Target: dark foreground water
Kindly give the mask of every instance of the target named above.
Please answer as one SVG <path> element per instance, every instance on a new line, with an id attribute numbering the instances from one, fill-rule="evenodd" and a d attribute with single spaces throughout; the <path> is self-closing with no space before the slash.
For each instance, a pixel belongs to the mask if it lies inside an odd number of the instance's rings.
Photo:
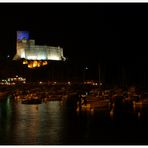
<path id="1" fill-rule="evenodd" d="M 148 131 L 147 110 L 143 109 L 140 120 L 137 118 L 136 114 L 131 113 L 131 114 L 114 119 L 110 118 L 108 110 L 98 110 L 93 113 L 87 112 L 76 112 L 69 107 L 64 104 L 64 105 L 59 101 L 52 101 L 38 105 L 27 105 L 13 102 L 13 101 L 8 95 L 7 99 L 0 102 L 0 144 L 14 145 L 39 145 L 52 144 L 77 145 L 81 145 L 92 144 L 99 145 L 118 144 L 116 145 L 125 144 L 133 144 L 131 145 L 140 144 L 148 144 Z"/>

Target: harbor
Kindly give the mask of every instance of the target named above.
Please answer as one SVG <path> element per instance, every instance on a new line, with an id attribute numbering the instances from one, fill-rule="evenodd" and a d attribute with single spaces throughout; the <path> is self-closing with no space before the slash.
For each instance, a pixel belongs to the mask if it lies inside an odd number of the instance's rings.
<path id="1" fill-rule="evenodd" d="M 31 85 L 19 86 L 12 90 L 6 95 L 4 95 L 0 102 L 0 133 L 6 133 L 4 134 L 0 134 L 0 144 L 9 144 L 13 145 L 20 144 L 41 144 L 45 145 L 52 144 L 79 144 L 77 145 L 94 144 L 148 144 L 146 137 L 143 135 L 148 132 L 147 129 L 147 114 L 148 110 L 146 100 L 146 94 L 144 95 L 145 99 L 140 98 L 137 102 L 133 99 L 133 105 L 131 109 L 128 113 L 122 110 L 123 112 L 116 113 L 111 106 L 115 107 L 114 102 L 112 103 L 108 91 L 104 91 L 104 95 L 102 97 L 94 95 L 96 94 L 98 95 L 98 87 L 94 88 L 94 85 L 92 88 L 85 85 L 85 90 L 83 85 L 76 85 L 60 84 L 56 83 L 56 85 L 42 84 L 42 90 L 45 90 L 40 92 L 41 84 Z M 87 100 L 86 105 L 83 101 L 85 96 Z M 81 104 L 79 104 L 79 100 L 81 100 Z M 114 93 L 112 97 L 116 96 Z"/>
<path id="2" fill-rule="evenodd" d="M 98 145 L 148 145 L 148 68 L 147 42 L 148 24 L 146 21 L 148 17 L 148 4 L 134 3 L 86 3 L 67 3 L 62 3 L 0 3 L 1 21 L 0 68 L 0 145 Z"/>

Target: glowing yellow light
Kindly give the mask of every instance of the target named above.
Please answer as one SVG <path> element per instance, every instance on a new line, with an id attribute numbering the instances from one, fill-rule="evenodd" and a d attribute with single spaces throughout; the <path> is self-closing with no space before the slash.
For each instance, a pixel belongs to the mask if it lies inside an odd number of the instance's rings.
<path id="1" fill-rule="evenodd" d="M 48 62 L 47 61 L 43 61 L 43 65 L 42 63 L 43 66 L 48 64 Z"/>
<path id="2" fill-rule="evenodd" d="M 37 66 L 38 67 L 40 67 L 41 66 L 41 62 L 39 60 Z"/>
<path id="3" fill-rule="evenodd" d="M 32 64 L 28 64 L 28 68 L 32 68 Z"/>
<path id="4" fill-rule="evenodd" d="M 40 61 L 34 60 L 36 61 L 28 61 L 27 65 L 28 63 L 28 68 L 34 68 L 47 65 L 49 63 L 46 61 Z"/>
<path id="5" fill-rule="evenodd" d="M 22 64 L 28 64 L 28 61 L 26 60 L 22 62 L 24 63 Z"/>
<path id="6" fill-rule="evenodd" d="M 37 67 L 38 66 L 38 62 L 37 61 L 33 61 L 33 67 Z"/>

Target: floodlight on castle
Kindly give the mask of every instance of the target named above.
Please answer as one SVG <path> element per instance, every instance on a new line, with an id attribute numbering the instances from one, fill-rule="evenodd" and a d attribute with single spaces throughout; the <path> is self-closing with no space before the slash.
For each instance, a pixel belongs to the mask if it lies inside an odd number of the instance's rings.
<path id="1" fill-rule="evenodd" d="M 53 60 L 60 61 L 65 60 L 65 57 L 63 55 L 63 50 L 62 48 L 58 46 L 58 47 L 49 46 L 35 45 L 35 40 L 30 39 L 29 36 L 29 32 L 25 31 L 17 31 L 17 37 L 16 54 L 13 59 L 14 60 L 24 59 L 23 64 L 27 64 L 29 69 L 30 68 L 31 68 L 43 66 L 48 64 L 48 60 Z"/>

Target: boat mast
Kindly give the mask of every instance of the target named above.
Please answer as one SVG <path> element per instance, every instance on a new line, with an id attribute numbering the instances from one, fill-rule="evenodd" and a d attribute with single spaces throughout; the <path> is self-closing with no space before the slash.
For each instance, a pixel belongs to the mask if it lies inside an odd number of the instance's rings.
<path id="1" fill-rule="evenodd" d="M 101 71 L 100 64 L 98 64 L 99 76 L 99 91 L 101 88 Z"/>

